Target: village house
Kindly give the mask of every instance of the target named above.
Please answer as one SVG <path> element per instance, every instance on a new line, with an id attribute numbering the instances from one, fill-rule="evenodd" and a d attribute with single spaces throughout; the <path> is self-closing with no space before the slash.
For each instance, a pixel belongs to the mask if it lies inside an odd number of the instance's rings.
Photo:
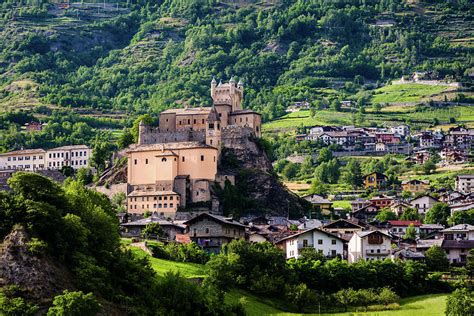
<path id="1" fill-rule="evenodd" d="M 386 232 L 378 230 L 373 230 L 371 231 L 355 231 L 351 238 L 348 245 L 348 259 L 350 263 L 356 262 L 360 260 L 382 260 L 391 256 L 391 237 Z"/>
<path id="2" fill-rule="evenodd" d="M 378 208 L 385 208 L 390 206 L 394 201 L 394 199 L 393 198 L 383 194 L 375 196 L 374 197 L 369 199 L 370 203 Z"/>
<path id="3" fill-rule="evenodd" d="M 301 197 L 311 203 L 314 207 L 316 207 L 320 209 L 322 213 L 329 214 L 331 210 L 332 206 L 333 203 L 327 199 L 319 195 L 315 194 L 309 194 Z"/>
<path id="4" fill-rule="evenodd" d="M 142 231 L 146 228 L 147 225 L 154 223 L 159 224 L 163 231 L 163 236 L 152 236 L 155 237 L 160 237 L 166 240 L 171 241 L 176 241 L 176 234 L 182 234 L 186 231 L 186 226 L 180 223 L 164 219 L 159 217 L 152 216 L 150 217 L 141 219 L 134 221 L 122 223 L 120 226 L 122 231 L 121 232 L 122 236 L 127 237 L 139 237 L 142 235 Z"/>
<path id="5" fill-rule="evenodd" d="M 445 251 L 450 262 L 455 265 L 462 265 L 466 264 L 469 251 L 474 248 L 474 226 L 467 224 L 460 224 L 443 230 L 444 239 L 441 246 Z"/>
<path id="6" fill-rule="evenodd" d="M 474 187 L 474 175 L 471 175 L 468 174 L 464 175 L 459 175 L 456 177 L 455 184 L 455 190 L 456 190 L 463 193 L 469 193 L 473 191 Z"/>
<path id="7" fill-rule="evenodd" d="M 390 210 L 395 213 L 396 213 L 398 217 L 402 215 L 405 210 L 411 207 L 411 205 L 410 204 L 403 201 L 394 201 L 390 206 Z"/>
<path id="8" fill-rule="evenodd" d="M 424 254 L 422 252 L 418 252 L 413 250 L 409 248 L 406 248 L 395 251 L 392 255 L 392 259 L 394 260 L 396 259 L 404 261 L 407 260 L 423 261 L 425 258 Z"/>
<path id="9" fill-rule="evenodd" d="M 407 229 L 409 226 L 413 226 L 415 228 L 416 234 L 417 235 L 421 234 L 420 233 L 420 228 L 422 224 L 422 223 L 418 221 L 400 220 L 389 220 L 388 222 L 391 228 L 390 229 L 390 233 L 398 237 L 403 237 L 406 233 Z"/>
<path id="10" fill-rule="evenodd" d="M 344 258 L 344 245 L 345 241 L 340 237 L 318 228 L 313 228 L 308 230 L 289 236 L 279 241 L 278 244 L 282 245 L 286 252 L 286 258 L 298 258 L 302 249 L 307 248 L 313 248 L 318 252 L 329 258 L 339 257 Z"/>
<path id="11" fill-rule="evenodd" d="M 322 227 L 324 230 L 336 235 L 345 240 L 349 241 L 355 231 L 362 231 L 365 227 L 358 221 L 353 221 L 345 219 L 338 219 L 327 224 Z"/>
<path id="12" fill-rule="evenodd" d="M 430 181 L 426 180 L 410 179 L 412 180 L 403 180 L 401 186 L 403 191 L 405 191 L 409 192 L 413 194 L 417 194 L 426 192 L 429 188 L 429 182 Z"/>
<path id="13" fill-rule="evenodd" d="M 218 253 L 223 245 L 228 243 L 236 239 L 245 239 L 245 230 L 246 226 L 241 224 L 238 222 L 226 217 L 207 213 L 201 213 L 201 214 L 183 223 L 188 227 L 186 231 L 192 241 L 196 243 L 204 249 L 213 253 Z"/>
<path id="14" fill-rule="evenodd" d="M 380 209 L 374 205 L 370 204 L 366 206 L 351 212 L 351 219 L 354 219 L 368 223 L 374 220 L 376 215 L 380 212 Z"/>
<path id="15" fill-rule="evenodd" d="M 44 123 L 37 122 L 31 121 L 33 122 L 25 123 L 24 126 L 26 131 L 31 132 L 35 132 L 42 131 L 42 129 L 48 124 Z"/>
<path id="16" fill-rule="evenodd" d="M 421 237 L 422 236 L 427 236 L 436 234 L 441 232 L 444 228 L 444 226 L 440 224 L 422 224 L 419 229 Z"/>
<path id="17" fill-rule="evenodd" d="M 351 211 L 353 212 L 357 210 L 362 208 L 371 204 L 371 202 L 365 199 L 361 198 L 357 198 L 349 203 L 351 203 Z"/>
<path id="18" fill-rule="evenodd" d="M 410 201 L 410 205 L 417 210 L 419 214 L 425 215 L 433 206 L 435 204 L 439 202 L 439 200 L 429 195 L 423 195 L 413 199 Z"/>
<path id="19" fill-rule="evenodd" d="M 399 125 L 390 127 L 390 131 L 395 134 L 403 137 L 404 138 L 410 135 L 410 128 L 409 126 L 405 124 L 403 124 Z"/>
<path id="20" fill-rule="evenodd" d="M 431 152 L 427 150 L 420 150 L 416 152 L 415 152 L 413 157 L 409 159 L 412 161 L 416 164 L 417 164 L 421 165 L 426 163 L 432 156 Z"/>
<path id="21" fill-rule="evenodd" d="M 366 189 L 372 188 L 373 189 L 380 189 L 386 186 L 387 182 L 387 176 L 381 173 L 377 172 L 373 172 L 364 176 L 364 184 Z"/>

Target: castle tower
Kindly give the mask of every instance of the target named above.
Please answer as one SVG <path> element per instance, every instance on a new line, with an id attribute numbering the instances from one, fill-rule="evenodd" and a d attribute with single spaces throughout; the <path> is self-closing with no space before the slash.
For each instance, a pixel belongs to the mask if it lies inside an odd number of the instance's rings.
<path id="1" fill-rule="evenodd" d="M 228 106 L 229 108 L 226 112 L 232 112 L 242 110 L 243 90 L 243 84 L 240 80 L 238 84 L 237 84 L 233 76 L 228 83 L 219 82 L 219 84 L 216 83 L 215 78 L 211 83 L 211 95 L 214 105 L 220 108 L 217 109 L 220 114 L 225 110 L 221 110 L 220 107 L 224 106 Z M 222 123 L 225 124 L 224 120 Z"/>
<path id="2" fill-rule="evenodd" d="M 144 143 L 144 141 L 145 127 L 143 120 L 141 120 L 139 124 L 138 140 L 138 144 L 140 145 Z"/>
<path id="3" fill-rule="evenodd" d="M 211 98 L 213 98 L 214 100 L 216 93 L 217 82 L 215 78 L 215 77 L 213 77 L 211 83 Z"/>
<path id="4" fill-rule="evenodd" d="M 218 149 L 218 156 L 220 156 L 221 140 L 221 122 L 219 116 L 219 114 L 214 106 L 212 106 L 212 108 L 209 114 L 207 119 L 206 134 L 206 144 L 210 146 L 214 147 Z"/>

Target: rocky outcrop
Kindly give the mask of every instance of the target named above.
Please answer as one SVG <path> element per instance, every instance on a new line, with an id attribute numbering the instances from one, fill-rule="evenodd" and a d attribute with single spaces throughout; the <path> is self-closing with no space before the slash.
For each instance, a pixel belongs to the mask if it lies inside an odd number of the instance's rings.
<path id="1" fill-rule="evenodd" d="M 274 171 L 271 163 L 264 149 L 264 145 L 261 139 L 256 139 L 252 137 L 246 137 L 234 140 L 230 147 L 223 149 L 221 163 L 219 168 L 220 172 L 232 174 L 236 175 L 236 182 L 239 188 L 244 191 L 245 196 L 253 200 L 254 207 L 247 211 L 253 215 L 261 215 L 265 214 L 275 216 L 289 216 L 293 218 L 298 218 L 305 214 L 305 210 L 309 209 L 312 206 L 307 202 L 285 188 L 280 182 Z"/>
<path id="2" fill-rule="evenodd" d="M 17 226 L 12 231 L 4 240 L 0 249 L 0 286 L 11 285 L 16 285 L 20 287 L 28 298 L 40 304 L 49 302 L 54 296 L 60 293 L 64 289 L 75 289 L 71 281 L 72 279 L 67 269 L 59 265 L 53 260 L 46 255 L 38 256 L 31 253 L 28 249 L 29 236 L 23 227 Z"/>

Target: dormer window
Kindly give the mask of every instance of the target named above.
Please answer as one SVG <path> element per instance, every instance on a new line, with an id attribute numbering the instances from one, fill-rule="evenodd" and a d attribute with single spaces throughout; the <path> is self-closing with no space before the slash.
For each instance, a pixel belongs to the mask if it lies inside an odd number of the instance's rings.
<path id="1" fill-rule="evenodd" d="M 161 158 L 163 159 L 160 161 L 165 162 L 168 160 L 166 158 Z"/>

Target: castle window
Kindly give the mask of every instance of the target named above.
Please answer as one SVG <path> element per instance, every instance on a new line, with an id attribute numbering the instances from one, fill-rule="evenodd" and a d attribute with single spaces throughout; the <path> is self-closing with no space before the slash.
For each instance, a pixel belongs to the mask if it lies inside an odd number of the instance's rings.
<path id="1" fill-rule="evenodd" d="M 164 200 L 167 200 L 169 198 L 166 196 L 165 195 Z"/>
<path id="2" fill-rule="evenodd" d="M 196 119 L 195 120 L 194 118 L 193 123 L 196 124 Z"/>
<path id="3" fill-rule="evenodd" d="M 222 117 L 222 113 L 219 113 L 219 117 Z"/>
<path id="4" fill-rule="evenodd" d="M 204 155 L 201 155 L 201 161 L 204 161 Z"/>
<path id="5" fill-rule="evenodd" d="M 170 208 L 173 208 L 173 203 L 170 203 Z"/>
<path id="6" fill-rule="evenodd" d="M 216 157 L 214 155 L 214 163 L 216 161 Z"/>
<path id="7" fill-rule="evenodd" d="M 173 196 L 170 196 L 170 200 L 173 200 Z"/>
<path id="8" fill-rule="evenodd" d="M 182 159 L 182 162 L 185 162 L 185 157 L 183 155 Z"/>
<path id="9" fill-rule="evenodd" d="M 246 122 L 248 122 L 248 117 L 246 117 Z"/>
<path id="10" fill-rule="evenodd" d="M 145 162 L 145 164 L 148 164 L 148 159 L 146 159 Z"/>
<path id="11" fill-rule="evenodd" d="M 211 138 L 210 142 L 211 146 L 213 144 L 213 140 Z"/>
<path id="12" fill-rule="evenodd" d="M 153 204 L 153 208 L 156 208 L 157 206 L 157 204 Z"/>
<path id="13" fill-rule="evenodd" d="M 167 122 L 170 120 L 166 119 L 166 123 Z"/>
<path id="14" fill-rule="evenodd" d="M 199 194 L 198 190 L 197 192 L 196 190 L 196 196 L 200 195 Z"/>
<path id="15" fill-rule="evenodd" d="M 202 119 L 202 124 L 204 124 L 204 119 Z"/>
<path id="16" fill-rule="evenodd" d="M 217 129 L 220 130 L 220 124 L 217 124 Z"/>
<path id="17" fill-rule="evenodd" d="M 158 208 L 162 208 L 162 204 L 160 202 L 158 205 Z"/>
<path id="18" fill-rule="evenodd" d="M 259 131 L 259 127 L 257 125 L 256 130 L 258 133 Z"/>
<path id="19" fill-rule="evenodd" d="M 242 118 L 240 118 L 240 122 L 242 122 Z"/>
<path id="20" fill-rule="evenodd" d="M 190 124 L 190 119 L 188 119 L 188 124 Z"/>
<path id="21" fill-rule="evenodd" d="M 135 165 L 137 165 L 137 159 L 135 159 L 134 162 Z"/>
<path id="22" fill-rule="evenodd" d="M 213 129 L 214 128 L 214 124 L 213 123 L 209 123 L 209 129 Z"/>
<path id="23" fill-rule="evenodd" d="M 160 195 L 159 200 L 162 200 L 162 197 Z"/>
<path id="24" fill-rule="evenodd" d="M 177 161 L 176 157 L 175 159 L 174 157 L 174 161 Z"/>
<path id="25" fill-rule="evenodd" d="M 166 162 L 168 160 L 166 158 L 162 158 L 162 162 Z"/>
<path id="26" fill-rule="evenodd" d="M 167 208 L 168 206 L 168 204 L 166 203 L 164 203 L 164 208 Z"/>

